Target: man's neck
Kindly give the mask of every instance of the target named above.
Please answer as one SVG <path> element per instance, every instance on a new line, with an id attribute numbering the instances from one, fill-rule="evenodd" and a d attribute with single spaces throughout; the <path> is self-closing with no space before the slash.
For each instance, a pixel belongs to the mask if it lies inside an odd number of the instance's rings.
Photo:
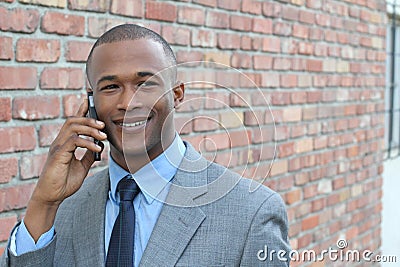
<path id="1" fill-rule="evenodd" d="M 110 151 L 111 156 L 115 162 L 125 170 L 130 173 L 134 173 L 153 160 L 163 153 L 173 142 L 174 138 L 171 139 L 171 140 L 163 145 L 159 144 L 151 148 L 144 153 L 140 154 L 133 154 L 121 153 L 114 148 L 111 144 Z"/>

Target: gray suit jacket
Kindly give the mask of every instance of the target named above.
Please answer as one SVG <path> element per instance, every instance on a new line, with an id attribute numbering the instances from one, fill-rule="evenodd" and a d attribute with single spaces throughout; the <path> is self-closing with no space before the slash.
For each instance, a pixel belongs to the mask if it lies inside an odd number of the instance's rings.
<path id="1" fill-rule="evenodd" d="M 260 261 L 258 256 L 264 256 L 266 252 L 283 250 L 287 253 L 290 249 L 287 241 L 288 229 L 287 217 L 284 204 L 279 195 L 266 187 L 261 186 L 253 192 L 249 190 L 251 181 L 240 176 L 217 164 L 207 161 L 196 152 L 191 145 L 187 144 L 187 150 L 168 194 L 167 198 L 140 262 L 141 266 L 289 266 L 288 262 L 279 261 L 275 252 L 273 261 Z M 16 256 L 6 250 L 2 258 L 0 266 L 105 266 L 104 240 L 105 208 L 109 187 L 108 169 L 87 178 L 79 191 L 63 202 L 58 211 L 55 223 L 56 234 L 53 240 L 45 247 L 36 251 Z"/>

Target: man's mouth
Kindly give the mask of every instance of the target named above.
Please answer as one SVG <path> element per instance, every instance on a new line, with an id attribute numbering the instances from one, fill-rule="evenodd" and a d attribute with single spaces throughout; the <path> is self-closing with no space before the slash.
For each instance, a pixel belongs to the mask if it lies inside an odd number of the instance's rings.
<path id="1" fill-rule="evenodd" d="M 139 126 L 144 124 L 149 120 L 147 119 L 145 120 L 139 121 L 131 123 L 122 122 L 118 124 L 121 126 L 124 127 L 134 127 Z"/>

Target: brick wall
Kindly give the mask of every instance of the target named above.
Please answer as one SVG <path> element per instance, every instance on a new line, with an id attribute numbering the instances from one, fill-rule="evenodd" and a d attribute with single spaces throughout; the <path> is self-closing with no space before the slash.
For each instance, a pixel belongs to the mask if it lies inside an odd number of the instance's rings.
<path id="1" fill-rule="evenodd" d="M 382 112 L 384 106 L 386 13 L 384 1 L 372 0 L 286 0 L 274 1 L 230 0 L 136 1 L 120 0 L 0 0 L 0 246 L 3 250 L 11 227 L 23 216 L 25 207 L 44 162 L 48 148 L 65 118 L 74 114 L 85 90 L 84 62 L 92 43 L 107 29 L 121 23 L 141 23 L 161 34 L 172 44 L 179 62 L 207 60 L 221 63 L 240 70 L 245 76 L 233 69 L 208 64 L 192 63 L 181 68 L 180 76 L 185 81 L 212 81 L 223 86 L 214 86 L 201 83 L 187 84 L 186 101 L 179 110 L 177 117 L 178 130 L 207 156 L 247 176 L 260 180 L 270 173 L 265 183 L 280 193 L 286 202 L 290 224 L 290 238 L 293 249 L 326 249 L 335 245 L 338 238 L 346 238 L 351 249 L 368 249 L 378 252 L 380 246 L 382 147 L 384 128 Z M 276 144 L 276 159 L 270 168 Z M 270 112 L 263 97 L 270 102 Z M 107 163 L 103 162 L 94 168 L 104 167 Z"/>

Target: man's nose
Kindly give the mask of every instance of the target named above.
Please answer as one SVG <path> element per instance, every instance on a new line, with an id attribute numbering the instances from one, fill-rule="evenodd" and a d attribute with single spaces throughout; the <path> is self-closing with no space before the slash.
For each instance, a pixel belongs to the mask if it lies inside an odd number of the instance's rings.
<path id="1" fill-rule="evenodd" d="M 134 89 L 136 88 L 126 87 L 120 95 L 119 100 L 117 106 L 118 109 L 122 109 L 128 111 L 132 110 L 138 107 L 142 107 L 142 102 L 140 98 L 140 93 L 139 95 L 138 90 Z"/>

